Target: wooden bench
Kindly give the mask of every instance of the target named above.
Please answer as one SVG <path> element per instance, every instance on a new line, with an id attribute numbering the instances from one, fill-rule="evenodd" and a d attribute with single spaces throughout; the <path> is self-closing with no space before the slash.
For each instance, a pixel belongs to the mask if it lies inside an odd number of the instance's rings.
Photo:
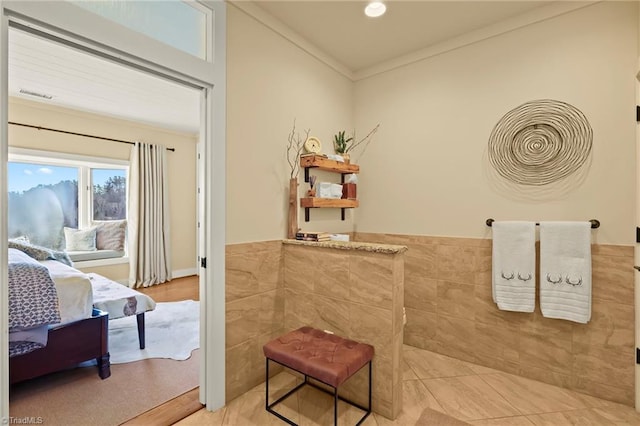
<path id="1" fill-rule="evenodd" d="M 263 350 L 266 360 L 266 392 L 265 409 L 279 418 L 292 425 L 297 424 L 273 410 L 274 406 L 284 400 L 305 385 L 309 385 L 334 396 L 334 424 L 337 425 L 338 415 L 338 398 L 366 412 L 356 425 L 359 425 L 368 417 L 371 412 L 372 389 L 371 364 L 374 353 L 374 349 L 371 345 L 360 343 L 350 340 L 309 327 L 302 327 L 277 338 L 264 345 Z M 273 402 L 269 404 L 269 360 L 305 375 L 304 381 Z M 338 387 L 351 377 L 368 363 L 369 369 L 368 408 L 338 396 Z M 309 377 L 333 388 L 333 393 L 309 381 Z"/>

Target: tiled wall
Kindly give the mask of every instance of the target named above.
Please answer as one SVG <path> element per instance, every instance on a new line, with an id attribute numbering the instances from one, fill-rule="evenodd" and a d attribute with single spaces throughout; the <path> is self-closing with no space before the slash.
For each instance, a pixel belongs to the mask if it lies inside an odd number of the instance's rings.
<path id="1" fill-rule="evenodd" d="M 280 240 L 242 244 L 228 245 L 226 249 L 226 396 L 228 402 L 264 381 L 265 364 L 262 347 L 268 341 L 286 332 L 304 325 L 330 330 L 342 336 L 369 343 L 375 346 L 373 407 L 376 412 L 394 419 L 401 409 L 402 395 L 401 391 L 403 278 L 403 254 L 385 254 L 284 245 Z M 364 368 L 342 388 L 346 396 L 366 405 L 366 384 L 369 374 Z"/>
<path id="2" fill-rule="evenodd" d="M 538 305 L 532 314 L 499 311 L 491 298 L 491 240 L 380 234 L 356 233 L 355 240 L 409 246 L 405 255 L 405 301 L 407 320 L 404 335 L 404 343 L 465 360 L 629 405 L 634 405 L 634 295 L 633 246 L 592 245 L 592 319 L 587 325 L 542 317 Z"/>
<path id="3" fill-rule="evenodd" d="M 400 413 L 402 402 L 402 322 L 404 255 L 292 245 L 284 244 L 285 329 L 290 330 L 306 325 L 328 330 L 345 337 L 371 344 L 375 349 L 373 368 L 373 411 L 393 419 Z M 343 385 L 346 396 L 366 405 L 368 372 L 364 369 Z"/>
<path id="4" fill-rule="evenodd" d="M 282 241 L 268 241 L 262 242 L 230 245 L 226 245 L 226 400 L 230 401 L 264 381 L 265 365 L 262 347 L 266 342 L 284 333 L 284 292 L 282 274 Z"/>

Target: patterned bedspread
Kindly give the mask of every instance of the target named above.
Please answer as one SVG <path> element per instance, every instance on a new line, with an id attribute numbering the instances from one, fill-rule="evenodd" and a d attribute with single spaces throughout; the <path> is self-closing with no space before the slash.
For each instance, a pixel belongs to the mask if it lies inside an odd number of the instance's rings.
<path id="1" fill-rule="evenodd" d="M 98 309 L 108 312 L 110 320 L 126 316 L 135 315 L 154 310 L 156 306 L 156 302 L 149 296 L 113 281 L 96 273 L 87 274 L 90 278 L 93 291 L 93 306 Z"/>
<path id="2" fill-rule="evenodd" d="M 48 272 L 47 268 L 25 254 L 14 249 L 9 249 L 8 273 L 9 293 L 9 332 L 31 328 L 49 324 L 55 324 L 61 321 L 59 309 L 59 304 L 55 285 Z M 34 342 L 10 342 L 10 356 L 21 355 L 44 346 L 41 344 L 33 344 Z"/>

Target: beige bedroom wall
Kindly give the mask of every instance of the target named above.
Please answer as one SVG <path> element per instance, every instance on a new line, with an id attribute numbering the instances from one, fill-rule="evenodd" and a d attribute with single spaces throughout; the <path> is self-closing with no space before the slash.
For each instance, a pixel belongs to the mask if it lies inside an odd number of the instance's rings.
<path id="1" fill-rule="evenodd" d="M 360 81 L 355 84 L 356 127 L 366 127 L 373 122 L 381 122 L 379 135 L 362 159 L 356 231 L 480 238 L 490 238 L 490 229 L 484 225 L 487 218 L 507 220 L 586 220 L 597 217 L 603 225 L 593 233 L 595 243 L 631 245 L 634 239 L 635 181 L 635 76 L 638 70 L 638 2 L 602 2 Z M 487 154 L 488 139 L 493 127 L 504 114 L 522 103 L 537 99 L 556 99 L 572 104 L 585 114 L 593 129 L 592 161 L 583 183 L 564 195 L 556 188 L 524 199 L 522 192 L 502 188 L 504 181 L 491 177 Z"/>
<path id="2" fill-rule="evenodd" d="M 323 144 L 323 153 L 333 153 L 332 142 L 333 135 L 343 129 L 353 128 L 353 86 L 352 82 L 228 2 L 227 20 L 227 244 L 281 239 L 286 237 L 288 188 L 290 168 L 286 160 L 287 139 L 295 118 L 297 128 L 303 136 L 303 129 L 311 129 L 310 135 L 318 137 Z M 335 232 L 349 232 L 353 230 L 353 219 L 355 212 L 348 211 L 346 221 L 340 221 L 340 209 L 316 209 L 311 212 L 311 222 L 304 223 L 304 211 L 299 211 L 299 226 L 306 230 L 325 230 Z M 323 174 L 319 179 L 338 183 L 340 176 L 332 174 Z M 307 189 L 300 174 L 300 195 Z"/>
<path id="3" fill-rule="evenodd" d="M 22 123 L 119 139 L 164 144 L 177 150 L 167 153 L 170 179 L 169 183 L 172 259 L 172 270 L 179 275 L 196 273 L 196 152 L 197 135 L 169 131 L 136 123 L 38 103 L 16 98 L 10 98 L 9 109 L 9 120 Z M 65 134 L 14 126 L 9 126 L 9 145 L 15 147 L 61 152 L 127 160 L 131 149 L 130 145 Z M 128 278 L 128 264 L 122 264 L 95 268 L 87 268 L 86 272 L 96 272 L 115 280 L 123 280 Z"/>

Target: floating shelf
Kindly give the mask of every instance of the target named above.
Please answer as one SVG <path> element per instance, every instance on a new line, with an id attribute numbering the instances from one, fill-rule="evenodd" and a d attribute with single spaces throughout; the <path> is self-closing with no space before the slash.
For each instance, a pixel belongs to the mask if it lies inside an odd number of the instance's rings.
<path id="1" fill-rule="evenodd" d="M 300 198 L 300 206 L 304 208 L 354 208 L 359 206 L 359 202 L 355 199 L 342 199 L 312 197 L 310 198 Z"/>
<path id="2" fill-rule="evenodd" d="M 354 199 L 340 199 L 326 198 L 312 197 L 310 198 L 300 198 L 300 207 L 305 208 L 305 220 L 307 223 L 310 219 L 309 212 L 309 208 L 341 208 L 342 220 L 345 220 L 345 208 L 355 208 L 359 206 L 358 200 Z"/>
<path id="3" fill-rule="evenodd" d="M 316 169 L 327 171 L 344 174 L 359 173 L 360 168 L 357 164 L 346 163 L 332 160 L 320 155 L 312 155 L 308 156 L 304 156 L 300 157 L 300 167 L 305 169 L 305 182 L 309 182 L 309 168 L 318 168 Z"/>

